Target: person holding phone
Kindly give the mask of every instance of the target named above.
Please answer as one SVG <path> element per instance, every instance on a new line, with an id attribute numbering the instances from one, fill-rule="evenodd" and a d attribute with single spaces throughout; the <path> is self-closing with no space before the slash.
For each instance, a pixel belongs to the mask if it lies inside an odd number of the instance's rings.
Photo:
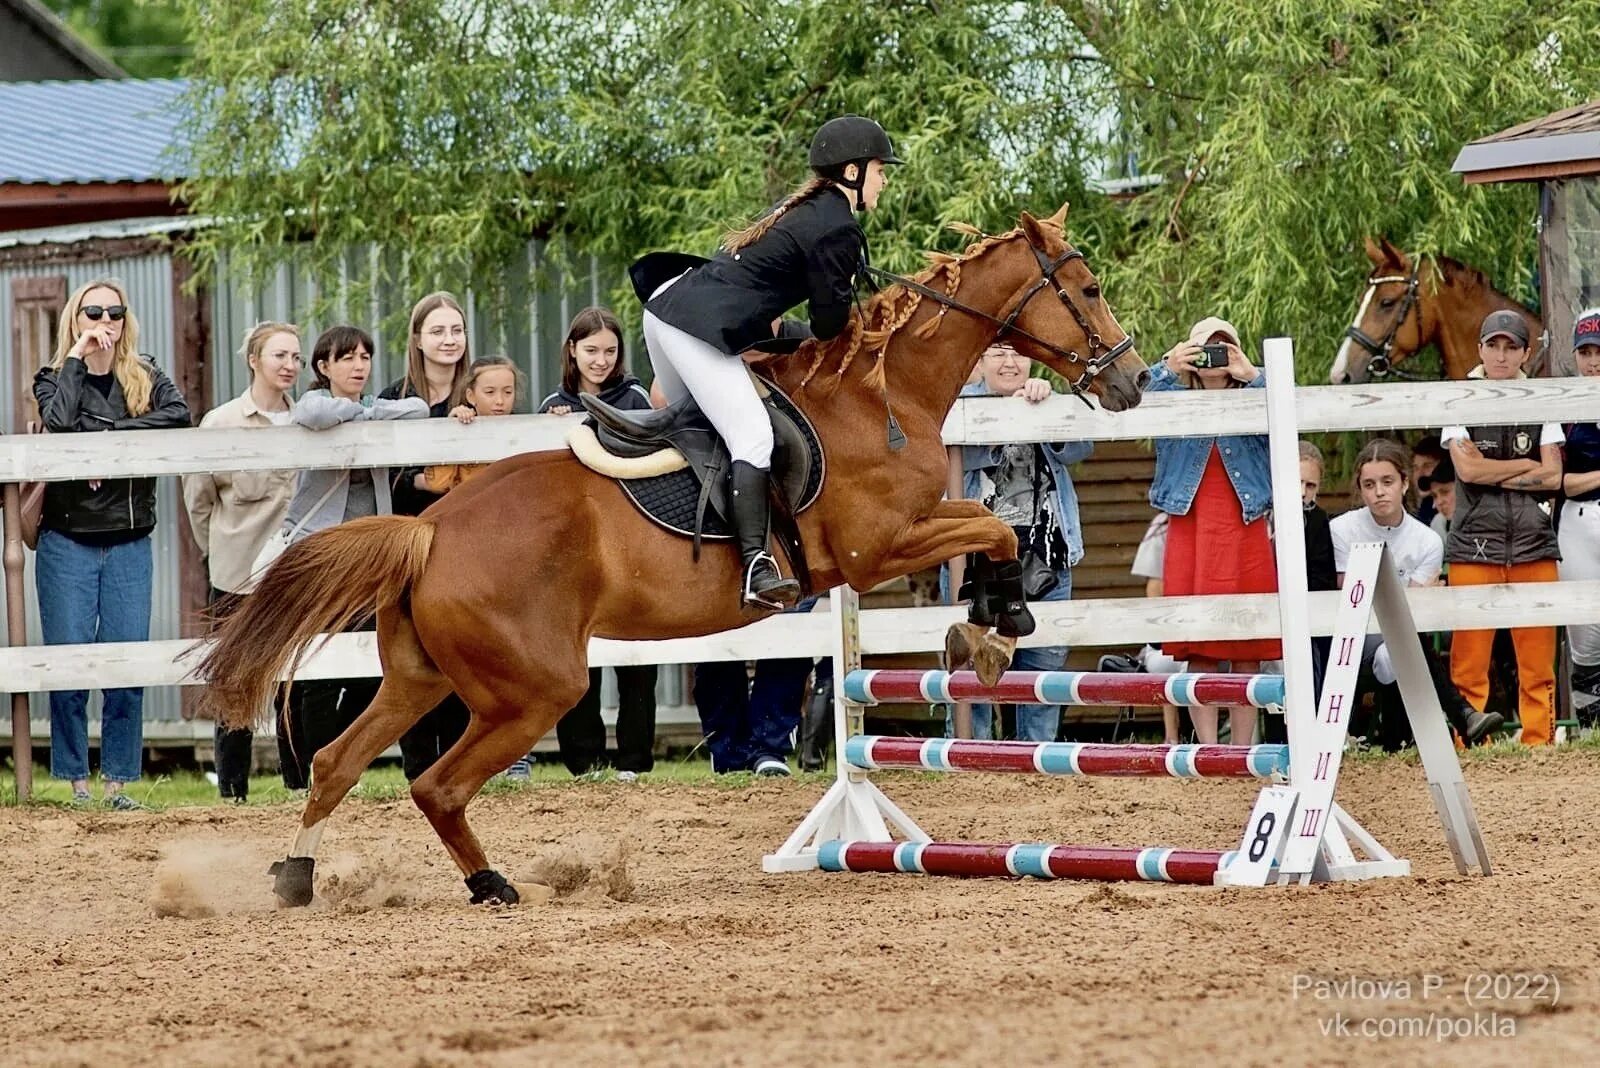
<path id="1" fill-rule="evenodd" d="M 50 482 L 45 492 L 35 566 L 41 628 L 46 645 L 141 642 L 149 639 L 153 569 L 151 535 L 157 523 L 155 477 L 132 477 Z M 52 434 L 190 427 L 191 416 L 181 392 L 153 361 L 138 351 L 138 323 L 122 283 L 107 279 L 90 282 L 72 293 L 61 314 L 55 355 L 34 377 L 33 393 L 44 427 Z M 101 764 L 104 803 L 117 810 L 142 808 L 124 789 L 141 777 L 143 687 L 108 687 L 103 690 Z M 52 776 L 70 781 L 74 804 L 89 804 L 88 691 L 61 690 L 50 693 Z"/>
<path id="2" fill-rule="evenodd" d="M 1152 505 L 1170 516 L 1163 570 L 1164 593 L 1168 596 L 1276 593 L 1277 577 L 1267 520 L 1272 494 L 1267 435 L 1216 436 L 1201 435 L 1156 439 L 1156 467 L 1149 498 Z M 1170 349 L 1155 366 L 1145 391 L 1256 389 L 1265 387 L 1265 374 L 1244 355 L 1237 330 L 1225 320 L 1211 316 L 1196 323 L 1187 338 Z M 1240 674 L 1257 672 L 1262 661 L 1281 658 L 1281 641 L 1274 639 L 1163 642 L 1163 651 L 1196 672 L 1217 671 L 1224 662 Z M 1250 744 L 1255 736 L 1256 713 L 1253 707 L 1235 707 L 1228 713 L 1233 744 Z M 1218 741 L 1218 708 L 1195 705 L 1190 714 L 1201 743 Z"/>

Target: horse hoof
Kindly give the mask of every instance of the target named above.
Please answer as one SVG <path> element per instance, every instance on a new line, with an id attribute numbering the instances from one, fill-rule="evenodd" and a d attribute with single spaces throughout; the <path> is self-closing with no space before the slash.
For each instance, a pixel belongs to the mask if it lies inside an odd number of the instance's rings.
<path id="1" fill-rule="evenodd" d="M 948 628 L 945 643 L 944 661 L 946 671 L 957 671 L 972 663 L 975 644 L 981 641 L 984 632 L 980 628 L 969 622 L 957 622 Z"/>
<path id="2" fill-rule="evenodd" d="M 471 892 L 471 904 L 514 905 L 520 903 L 521 897 L 516 888 L 499 873 L 493 870 L 487 869 L 475 873 L 464 881 Z"/>
<path id="3" fill-rule="evenodd" d="M 1016 639 L 991 634 L 985 636 L 973 656 L 974 669 L 981 684 L 986 687 L 992 687 L 998 684 L 1002 676 L 1011 665 L 1016 645 Z"/>
<path id="4" fill-rule="evenodd" d="M 311 903 L 313 896 L 313 878 L 315 859 L 310 857 L 288 857 L 272 866 L 271 873 L 275 875 L 274 892 L 282 907 L 304 907 Z"/>

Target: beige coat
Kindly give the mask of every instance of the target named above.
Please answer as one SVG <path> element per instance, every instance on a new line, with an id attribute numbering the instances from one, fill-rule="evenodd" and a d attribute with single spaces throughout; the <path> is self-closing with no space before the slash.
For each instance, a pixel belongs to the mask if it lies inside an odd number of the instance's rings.
<path id="1" fill-rule="evenodd" d="M 225 592 L 238 592 L 246 585 L 253 563 L 269 536 L 280 528 L 295 490 L 297 469 L 267 471 L 223 472 L 183 476 L 183 497 L 193 532 L 208 567 L 210 585 Z M 271 427 L 270 418 L 257 407 L 248 389 L 240 396 L 208 412 L 199 423 L 202 428 Z"/>

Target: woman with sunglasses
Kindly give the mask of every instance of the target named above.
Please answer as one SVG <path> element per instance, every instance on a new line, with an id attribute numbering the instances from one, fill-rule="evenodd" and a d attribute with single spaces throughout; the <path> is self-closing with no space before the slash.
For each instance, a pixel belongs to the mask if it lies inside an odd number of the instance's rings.
<path id="1" fill-rule="evenodd" d="M 156 524 L 155 478 L 110 478 L 50 483 L 45 492 L 35 571 L 42 632 L 47 645 L 148 640 L 152 584 L 151 534 Z M 33 392 L 44 426 L 51 434 L 189 427 L 191 414 L 179 390 L 150 359 L 137 353 L 138 326 L 121 283 L 100 279 L 73 292 L 62 313 L 54 358 L 34 376 Z M 141 807 L 122 790 L 141 776 L 143 688 L 110 688 L 103 691 L 101 769 L 106 803 L 119 810 Z M 51 775 L 71 782 L 75 804 L 89 803 L 87 690 L 51 692 Z"/>

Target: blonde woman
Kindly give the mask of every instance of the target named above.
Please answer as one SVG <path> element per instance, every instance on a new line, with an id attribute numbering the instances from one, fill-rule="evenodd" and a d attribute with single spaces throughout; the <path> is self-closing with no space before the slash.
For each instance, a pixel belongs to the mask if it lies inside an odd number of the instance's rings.
<path id="1" fill-rule="evenodd" d="M 152 582 L 151 534 L 156 524 L 155 478 L 112 478 L 50 483 L 45 493 L 35 571 L 42 630 L 46 644 L 86 644 L 100 642 L 140 642 L 148 640 Z M 188 427 L 191 415 L 179 390 L 155 364 L 138 352 L 138 327 L 122 283 L 100 279 L 76 289 L 63 309 L 54 358 L 34 376 L 33 392 L 43 423 L 53 434 Z M 123 787 L 141 777 L 143 688 L 106 688 L 102 716 L 101 769 L 106 803 L 119 810 L 140 808 Z M 74 803 L 89 803 L 87 690 L 51 692 L 51 775 L 71 782 Z"/>
<path id="2" fill-rule="evenodd" d="M 427 402 L 429 417 L 443 418 L 464 401 L 471 361 L 464 309 L 451 293 L 440 291 L 425 296 L 415 304 L 410 319 L 405 373 L 379 393 L 380 400 L 395 400 L 419 397 Z M 393 502 L 395 514 L 418 515 L 442 496 L 429 488 L 421 467 L 395 469 L 393 477 Z"/>
<path id="3" fill-rule="evenodd" d="M 233 609 L 250 586 L 252 564 L 270 536 L 280 527 L 296 487 L 297 470 L 214 472 L 183 477 L 184 500 L 191 527 L 208 571 L 210 601 L 218 617 Z M 263 322 L 249 329 L 240 352 L 249 370 L 249 384 L 239 396 L 206 413 L 199 424 L 203 428 L 259 428 L 289 424 L 294 403 L 291 395 L 303 366 L 298 328 L 285 322 Z M 253 740 L 250 728 L 226 730 L 218 723 L 215 734 L 215 761 L 220 796 L 241 803 L 247 799 Z"/>
<path id="4" fill-rule="evenodd" d="M 440 290 L 424 297 L 415 304 L 410 318 L 405 374 L 381 392 L 379 398 L 394 401 L 419 397 L 426 401 L 428 416 L 441 419 L 463 403 L 469 379 L 470 348 L 464 309 L 452 294 Z M 469 720 L 469 711 L 458 695 L 451 694 L 407 731 L 400 740 L 403 769 L 408 781 L 414 781 L 462 736 Z M 443 496 L 430 487 L 425 470 L 420 467 L 395 469 L 393 481 L 393 509 L 395 514 L 418 515 Z"/>

